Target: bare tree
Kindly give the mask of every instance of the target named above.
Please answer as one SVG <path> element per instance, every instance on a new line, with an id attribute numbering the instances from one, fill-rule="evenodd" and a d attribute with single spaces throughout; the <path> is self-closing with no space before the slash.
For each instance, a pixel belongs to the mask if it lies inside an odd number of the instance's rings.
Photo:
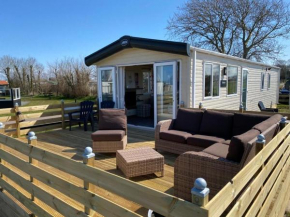
<path id="1" fill-rule="evenodd" d="M 282 0 L 265 0 L 261 1 L 253 0 L 189 0 L 175 13 L 173 17 L 169 19 L 167 29 L 171 37 L 192 43 L 195 46 L 214 50 L 219 52 L 233 55 L 248 59 L 255 59 L 259 61 L 266 58 L 272 58 L 282 50 L 277 40 L 282 37 L 288 37 L 290 29 L 290 21 L 289 4 Z"/>

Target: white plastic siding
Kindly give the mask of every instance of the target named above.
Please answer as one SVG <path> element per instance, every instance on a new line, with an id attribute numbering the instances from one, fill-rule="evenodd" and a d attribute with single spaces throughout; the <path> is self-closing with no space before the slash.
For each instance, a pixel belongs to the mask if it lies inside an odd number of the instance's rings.
<path id="1" fill-rule="evenodd" d="M 252 63 L 246 63 L 242 61 L 233 60 L 222 57 L 197 52 L 196 67 L 196 76 L 195 99 L 195 103 L 194 107 L 198 107 L 198 106 L 201 101 L 205 108 L 219 109 L 238 110 L 240 105 L 241 99 L 241 72 L 242 68 L 247 68 L 249 72 L 248 79 L 247 110 L 251 110 L 256 111 L 260 109 L 257 107 L 258 101 L 262 101 L 266 107 L 270 107 L 271 103 L 274 106 L 277 102 L 277 94 L 279 71 L 278 69 L 273 68 L 269 71 L 266 72 L 266 67 Z M 227 96 L 227 87 L 220 87 L 220 96 L 216 98 L 204 99 L 204 90 L 203 86 L 204 76 L 204 62 L 209 62 L 216 63 L 220 64 L 221 72 L 221 79 L 227 80 L 227 77 L 223 75 L 222 71 L 224 67 L 233 66 L 238 66 L 238 89 L 236 95 Z M 267 90 L 268 78 L 267 74 L 265 77 L 265 89 L 261 91 L 261 72 L 270 73 L 271 75 L 271 88 Z"/>

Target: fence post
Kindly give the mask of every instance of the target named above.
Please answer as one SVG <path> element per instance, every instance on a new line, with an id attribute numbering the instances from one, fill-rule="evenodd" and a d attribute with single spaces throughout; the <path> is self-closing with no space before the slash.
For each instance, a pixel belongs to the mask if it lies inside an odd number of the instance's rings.
<path id="1" fill-rule="evenodd" d="M 64 101 L 62 98 L 61 103 L 61 113 L 62 125 L 62 129 L 65 129 L 66 128 L 65 123 L 65 118 L 64 105 Z"/>
<path id="2" fill-rule="evenodd" d="M 194 187 L 191 189 L 192 199 L 192 203 L 193 203 L 199 206 L 204 206 L 208 203 L 210 190 L 211 189 L 207 188 L 207 182 L 202 178 L 197 178 L 194 183 Z"/>
<path id="3" fill-rule="evenodd" d="M 27 136 L 28 142 L 28 144 L 32 146 L 36 146 L 37 144 L 37 137 L 36 137 L 34 132 L 30 131 L 32 132 L 29 132 Z M 30 157 L 29 158 L 29 163 L 36 166 L 38 165 L 38 161 Z M 30 176 L 30 182 L 32 182 L 36 185 L 37 185 L 37 181 L 34 177 Z M 32 191 L 31 196 L 31 200 L 34 201 L 35 201 L 34 194 Z"/>
<path id="4" fill-rule="evenodd" d="M 199 109 L 202 109 L 203 107 L 203 105 L 201 101 L 199 104 Z"/>
<path id="5" fill-rule="evenodd" d="M 244 112 L 244 108 L 242 102 L 239 107 L 239 112 L 243 113 Z"/>
<path id="6" fill-rule="evenodd" d="M 281 130 L 288 124 L 287 119 L 287 117 L 282 117 L 280 123 L 280 128 Z"/>
<path id="7" fill-rule="evenodd" d="M 259 134 L 257 137 L 256 144 L 256 154 L 258 154 L 264 147 L 266 142 L 265 138 L 263 134 Z"/>
<path id="8" fill-rule="evenodd" d="M 83 163 L 89 166 L 94 166 L 94 162 L 95 156 L 91 147 L 86 147 L 83 154 Z M 91 191 L 93 190 L 93 185 L 90 183 L 86 181 L 84 181 L 84 189 Z M 90 208 L 85 206 L 85 212 L 87 215 L 91 215 L 92 213 L 92 212 Z"/>
<path id="9" fill-rule="evenodd" d="M 3 134 L 5 133 L 5 126 L 1 121 L 0 123 L 0 133 Z M 0 164 L 3 164 L 4 163 L 2 159 L 0 157 Z M 3 146 L 0 142 L 0 150 L 3 149 Z M 0 178 L 2 178 L 3 177 L 1 172 L 0 174 Z"/>
<path id="10" fill-rule="evenodd" d="M 20 136 L 20 123 L 19 108 L 18 103 L 15 103 L 14 109 L 16 121 L 16 137 L 19 138 Z"/>

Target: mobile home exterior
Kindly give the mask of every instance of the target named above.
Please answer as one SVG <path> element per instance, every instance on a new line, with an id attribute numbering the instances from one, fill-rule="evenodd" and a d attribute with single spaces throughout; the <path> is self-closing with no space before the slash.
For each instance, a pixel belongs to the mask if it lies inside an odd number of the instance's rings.
<path id="1" fill-rule="evenodd" d="M 116 108 L 123 108 L 133 102 L 138 106 L 148 102 L 149 97 L 144 95 L 151 95 L 155 104 L 152 104 L 154 116 L 154 125 L 161 120 L 171 118 L 175 118 L 178 107 L 197 108 L 201 102 L 203 107 L 211 109 L 221 109 L 238 110 L 242 103 L 245 110 L 258 110 L 257 102 L 262 101 L 266 107 L 275 106 L 278 102 L 279 94 L 280 68 L 231 56 L 190 46 L 186 43 L 140 38 L 128 36 L 123 36 L 118 40 L 99 50 L 85 58 L 86 65 L 96 65 L 98 70 L 98 97 L 100 102 L 107 100 L 114 100 Z M 131 90 L 135 94 L 128 94 Z"/>

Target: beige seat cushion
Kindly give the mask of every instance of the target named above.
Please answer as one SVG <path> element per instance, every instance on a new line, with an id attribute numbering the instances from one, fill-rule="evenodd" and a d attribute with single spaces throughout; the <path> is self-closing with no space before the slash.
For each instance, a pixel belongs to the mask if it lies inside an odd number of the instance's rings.
<path id="1" fill-rule="evenodd" d="M 192 134 L 186 132 L 174 130 L 167 130 L 169 131 L 164 131 L 160 133 L 160 139 L 161 139 L 174 142 L 181 143 L 186 143 L 187 138 L 190 136 L 192 136 Z"/>
<path id="2" fill-rule="evenodd" d="M 91 137 L 93 141 L 121 141 L 125 135 L 125 131 L 123 130 L 99 130 L 91 134 Z"/>
<path id="3" fill-rule="evenodd" d="M 213 136 L 201 135 L 196 134 L 196 135 L 189 136 L 187 139 L 187 144 L 197 146 L 206 148 L 216 143 L 223 143 L 225 141 L 224 139 Z"/>

